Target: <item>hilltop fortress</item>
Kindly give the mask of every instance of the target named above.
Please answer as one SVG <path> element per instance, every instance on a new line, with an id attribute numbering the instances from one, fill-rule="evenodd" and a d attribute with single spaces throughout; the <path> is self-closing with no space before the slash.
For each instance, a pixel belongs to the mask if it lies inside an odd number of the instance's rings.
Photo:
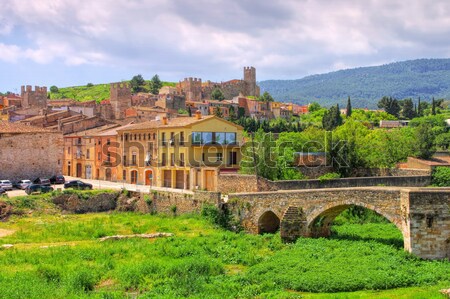
<path id="1" fill-rule="evenodd" d="M 237 96 L 251 96 L 258 97 L 260 94 L 260 88 L 256 84 L 256 69 L 253 67 L 244 67 L 242 80 L 236 79 L 219 83 L 208 81 L 204 82 L 199 78 L 186 78 L 177 84 L 177 93 L 185 95 L 187 101 L 198 102 L 210 99 L 212 91 L 217 88 L 223 92 L 226 100 L 230 100 Z"/>

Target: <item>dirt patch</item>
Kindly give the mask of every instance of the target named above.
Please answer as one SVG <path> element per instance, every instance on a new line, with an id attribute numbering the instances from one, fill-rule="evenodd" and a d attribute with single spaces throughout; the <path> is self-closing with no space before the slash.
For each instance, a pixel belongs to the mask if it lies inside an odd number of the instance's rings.
<path id="1" fill-rule="evenodd" d="M 14 230 L 0 229 L 0 238 L 3 237 L 5 237 L 13 234 L 14 233 L 16 232 Z"/>

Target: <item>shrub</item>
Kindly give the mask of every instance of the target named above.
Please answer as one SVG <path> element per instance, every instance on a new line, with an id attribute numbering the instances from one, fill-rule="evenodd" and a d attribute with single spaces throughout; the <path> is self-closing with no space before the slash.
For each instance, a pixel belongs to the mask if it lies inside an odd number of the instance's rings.
<path id="1" fill-rule="evenodd" d="M 327 173 L 323 175 L 318 178 L 320 181 L 321 182 L 327 181 L 328 180 L 341 178 L 341 175 L 339 173 L 331 172 L 332 173 Z"/>
<path id="2" fill-rule="evenodd" d="M 436 167 L 432 175 L 432 182 L 433 186 L 443 187 L 450 186 L 450 168 L 448 167 Z"/>
<path id="3" fill-rule="evenodd" d="M 172 215 L 176 216 L 177 210 L 177 206 L 176 205 L 172 205 L 170 208 L 170 211 L 174 214 Z"/>
<path id="4" fill-rule="evenodd" d="M 85 292 L 92 291 L 94 288 L 96 281 L 96 279 L 94 275 L 91 271 L 85 270 L 75 270 L 68 275 L 67 280 L 67 285 L 69 289 L 76 293 L 79 292 Z"/>
<path id="5" fill-rule="evenodd" d="M 224 205 L 222 209 L 220 209 L 214 205 L 209 204 L 205 204 L 202 208 L 201 213 L 202 216 L 210 221 L 211 223 L 219 226 L 226 229 L 231 229 L 232 227 L 232 219 L 231 215 L 229 211 Z"/>

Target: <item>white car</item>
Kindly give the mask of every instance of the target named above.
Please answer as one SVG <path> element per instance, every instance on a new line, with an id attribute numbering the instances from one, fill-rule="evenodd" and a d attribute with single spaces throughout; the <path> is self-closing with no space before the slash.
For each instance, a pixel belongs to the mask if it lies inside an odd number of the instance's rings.
<path id="1" fill-rule="evenodd" d="M 0 180 L 0 188 L 2 188 L 6 190 L 12 190 L 13 188 L 13 187 L 12 183 L 8 180 Z"/>
<path id="2" fill-rule="evenodd" d="M 16 187 L 20 189 L 24 190 L 33 183 L 29 180 L 19 180 L 21 181 L 17 182 L 17 186 Z"/>

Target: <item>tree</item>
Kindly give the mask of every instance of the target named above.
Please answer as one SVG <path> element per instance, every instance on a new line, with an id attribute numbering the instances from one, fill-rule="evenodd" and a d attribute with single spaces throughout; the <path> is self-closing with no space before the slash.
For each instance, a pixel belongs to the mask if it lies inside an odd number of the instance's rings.
<path id="1" fill-rule="evenodd" d="M 59 90 L 58 87 L 53 85 L 53 86 L 50 87 L 50 92 L 54 93 L 58 93 Z"/>
<path id="2" fill-rule="evenodd" d="M 243 107 L 238 107 L 238 119 L 245 117 L 245 108 Z"/>
<path id="3" fill-rule="evenodd" d="M 419 117 L 423 116 L 423 111 L 421 103 L 420 96 L 418 99 L 417 112 L 417 116 Z"/>
<path id="4" fill-rule="evenodd" d="M 378 103 L 378 107 L 381 108 L 382 108 L 388 113 L 395 116 L 395 117 L 399 117 L 399 113 L 401 109 L 397 99 L 390 97 L 386 97 L 385 95 Z"/>
<path id="5" fill-rule="evenodd" d="M 322 110 L 320 109 L 322 108 L 319 103 L 315 102 L 314 102 L 310 104 L 309 103 L 308 110 L 311 114 L 312 113 L 316 111 Z"/>
<path id="6" fill-rule="evenodd" d="M 415 139 L 416 143 L 417 151 L 417 157 L 424 159 L 429 159 L 432 157 L 436 150 L 434 146 L 435 141 L 435 137 L 432 129 L 432 125 L 426 122 L 422 122 L 416 129 Z"/>
<path id="7" fill-rule="evenodd" d="M 346 116 L 349 117 L 350 117 L 352 113 L 352 109 L 350 96 L 348 96 L 348 98 L 346 110 Z"/>
<path id="8" fill-rule="evenodd" d="M 406 99 L 402 101 L 402 114 L 403 118 L 407 119 L 411 119 L 415 117 L 416 115 L 415 111 L 414 110 L 414 105 L 412 99 Z"/>
<path id="9" fill-rule="evenodd" d="M 159 91 L 163 85 L 158 75 L 156 73 L 152 78 L 150 82 L 150 92 L 155 95 L 159 93 Z"/>
<path id="10" fill-rule="evenodd" d="M 274 100 L 272 96 L 267 91 L 263 93 L 264 94 L 257 99 L 264 102 L 274 102 Z"/>
<path id="11" fill-rule="evenodd" d="M 335 105 L 337 106 L 333 106 L 327 111 L 326 111 L 323 117 L 322 122 L 323 128 L 327 131 L 331 131 L 342 124 L 342 118 L 340 112 L 339 105 Z"/>
<path id="12" fill-rule="evenodd" d="M 211 99 L 214 100 L 221 101 L 225 99 L 225 97 L 223 93 L 219 88 L 215 88 L 212 92 L 211 95 Z"/>
<path id="13" fill-rule="evenodd" d="M 94 86 L 93 83 L 87 83 L 87 87 L 93 87 Z"/>
<path id="14" fill-rule="evenodd" d="M 220 107 L 215 107 L 214 111 L 214 115 L 221 118 L 223 117 L 222 110 L 221 111 Z"/>
<path id="15" fill-rule="evenodd" d="M 133 77 L 130 82 L 130 84 L 131 88 L 134 93 L 140 92 L 144 90 L 143 86 L 145 85 L 145 81 L 141 74 L 134 76 Z"/>
<path id="16" fill-rule="evenodd" d="M 436 105 L 434 97 L 433 96 L 432 101 L 431 114 L 434 115 L 436 115 Z"/>
<path id="17" fill-rule="evenodd" d="M 237 116 L 235 111 L 234 106 L 230 106 L 229 111 L 229 121 L 235 122 L 237 120 Z"/>

